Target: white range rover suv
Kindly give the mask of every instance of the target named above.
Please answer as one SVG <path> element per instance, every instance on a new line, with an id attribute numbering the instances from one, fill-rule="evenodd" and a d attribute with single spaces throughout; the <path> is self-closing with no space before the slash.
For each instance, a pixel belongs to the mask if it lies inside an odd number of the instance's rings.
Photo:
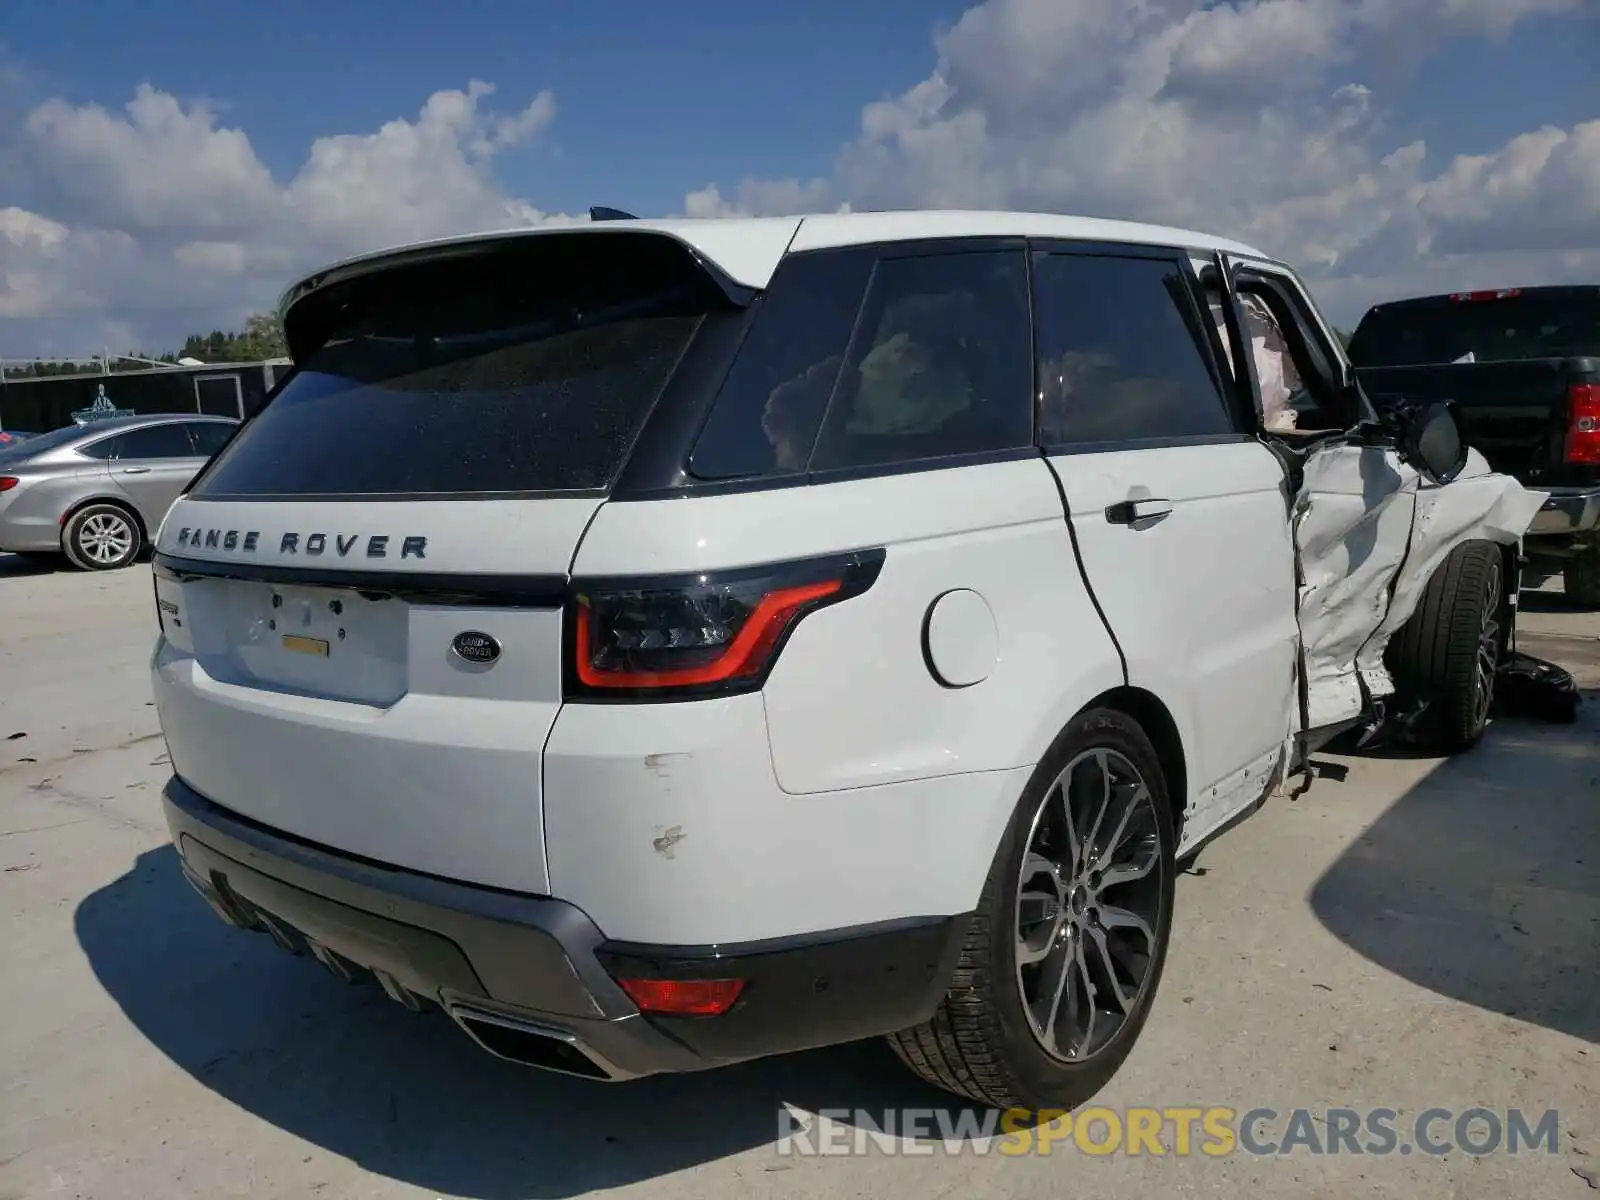
<path id="1" fill-rule="evenodd" d="M 1520 537 L 1542 498 L 1487 470 L 1444 407 L 1375 413 L 1356 386 L 1340 345 L 1290 268 L 1246 246 L 1190 232 L 1104 221 L 1004 213 L 885 213 L 699 222 L 615 220 L 430 243 L 340 263 L 290 288 L 281 307 L 295 370 L 198 477 L 158 531 L 153 687 L 174 771 L 164 808 L 188 878 L 220 916 L 417 1009 L 443 1008 L 489 1052 L 523 1063 L 614 1082 L 885 1034 L 913 1071 L 973 1101 L 1034 1109 L 1080 1103 L 1116 1071 L 1149 1015 L 1169 941 L 1177 864 L 1264 799 L 1330 738 L 1401 730 L 1449 752 L 1478 740 L 1513 624 Z"/>

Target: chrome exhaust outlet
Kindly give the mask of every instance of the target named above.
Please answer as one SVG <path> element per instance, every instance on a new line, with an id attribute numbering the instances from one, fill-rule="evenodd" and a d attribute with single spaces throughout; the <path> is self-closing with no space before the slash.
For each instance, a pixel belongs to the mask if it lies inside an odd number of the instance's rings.
<path id="1" fill-rule="evenodd" d="M 465 1005 L 456 1004 L 449 1007 L 450 1014 L 469 1036 L 483 1049 L 497 1057 L 522 1065 L 587 1079 L 611 1082 L 627 1077 L 588 1047 L 574 1034 L 513 1016 Z"/>

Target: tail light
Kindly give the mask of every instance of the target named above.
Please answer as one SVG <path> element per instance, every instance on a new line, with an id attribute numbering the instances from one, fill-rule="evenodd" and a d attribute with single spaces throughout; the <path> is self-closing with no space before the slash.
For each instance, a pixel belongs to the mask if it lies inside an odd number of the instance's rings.
<path id="1" fill-rule="evenodd" d="M 10 490 L 18 485 L 20 481 L 18 477 L 8 476 L 0 476 L 0 493 Z"/>
<path id="2" fill-rule="evenodd" d="M 571 698 L 662 699 L 721 695 L 760 689 L 791 631 L 806 615 L 864 592 L 875 579 L 884 559 L 881 551 L 741 571 L 655 580 L 590 581 L 578 584 L 569 610 L 566 685 Z"/>
<path id="3" fill-rule="evenodd" d="M 1600 465 L 1600 384 L 1574 384 L 1569 391 L 1569 420 L 1564 457 L 1564 461 L 1569 464 Z"/>

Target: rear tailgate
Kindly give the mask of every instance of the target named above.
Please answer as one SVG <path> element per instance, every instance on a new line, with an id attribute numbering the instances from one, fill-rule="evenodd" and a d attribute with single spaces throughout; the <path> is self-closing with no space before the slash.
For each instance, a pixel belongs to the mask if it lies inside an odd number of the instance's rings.
<path id="1" fill-rule="evenodd" d="M 1582 363 L 1555 359 L 1357 369 L 1365 391 L 1379 404 L 1402 397 L 1418 400 L 1454 400 L 1459 406 L 1468 442 L 1482 453 L 1493 469 L 1535 485 L 1560 468 L 1567 422 L 1568 393 Z"/>
<path id="2" fill-rule="evenodd" d="M 533 248 L 371 274 L 322 305 L 314 347 L 300 343 L 297 374 L 214 460 L 165 520 L 158 538 L 156 593 L 163 634 L 153 663 L 155 697 L 176 775 L 215 803 L 267 826 L 359 857 L 463 881 L 535 893 L 549 891 L 542 822 L 542 750 L 562 701 L 562 608 L 569 568 L 587 525 L 607 496 L 647 418 L 719 296 L 687 249 L 659 235 L 631 240 L 610 236 L 575 252 L 575 241 L 540 237 Z"/>
<path id="3" fill-rule="evenodd" d="M 561 702 L 561 598 L 566 564 L 599 500 L 534 501 L 475 504 L 471 522 L 425 502 L 342 506 L 330 528 L 328 505 L 180 502 L 163 529 L 155 586 L 164 639 L 155 661 L 155 693 L 174 769 L 188 784 L 221 805 L 280 830 L 370 859 L 459 879 L 529 891 L 544 891 L 540 754 Z M 484 576 L 463 571 L 487 529 L 508 561 L 547 568 L 548 574 Z M 285 538 L 304 544 L 320 535 L 328 559 L 344 544 L 354 567 L 284 567 Z M 376 537 L 397 553 L 409 541 L 415 551 L 403 570 L 373 571 L 365 556 Z M 486 634 L 500 652 L 492 664 L 453 649 L 459 634 Z M 206 545 L 213 535 L 236 548 L 231 554 Z"/>

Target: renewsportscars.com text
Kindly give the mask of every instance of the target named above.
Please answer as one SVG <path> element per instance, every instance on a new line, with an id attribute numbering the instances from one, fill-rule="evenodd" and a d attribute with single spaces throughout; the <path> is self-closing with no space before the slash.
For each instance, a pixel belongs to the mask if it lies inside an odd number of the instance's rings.
<path id="1" fill-rule="evenodd" d="M 1190 1157 L 1332 1155 L 1356 1156 L 1557 1153 L 1559 1114 L 1553 1109 L 1534 1114 L 1519 1110 L 1427 1108 L 1410 1117 L 1393 1108 L 1288 1108 L 1179 1107 L 1087 1108 L 1077 1111 L 898 1109 L 882 1111 L 823 1109 L 812 1115 L 787 1108 L 779 1109 L 778 1154 L 788 1156 L 999 1154 L 1009 1156 L 1062 1153 Z"/>

